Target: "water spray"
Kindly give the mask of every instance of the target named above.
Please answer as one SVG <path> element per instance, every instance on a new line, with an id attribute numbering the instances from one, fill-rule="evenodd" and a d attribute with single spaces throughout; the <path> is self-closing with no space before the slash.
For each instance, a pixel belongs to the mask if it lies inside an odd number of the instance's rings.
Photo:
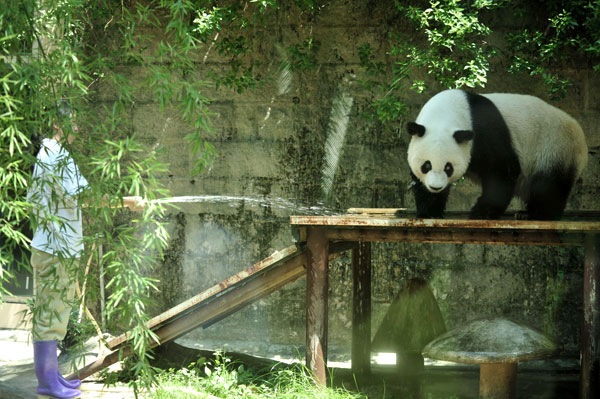
<path id="1" fill-rule="evenodd" d="M 194 196 L 179 196 L 163 198 L 150 201 L 152 203 L 170 203 L 174 204 L 183 203 L 195 203 L 224 204 L 232 207 L 242 203 L 253 205 L 259 207 L 268 207 L 292 212 L 300 214 L 323 215 L 332 215 L 340 213 L 321 205 L 309 206 L 299 205 L 289 200 L 281 198 L 256 197 L 244 196 L 212 195 L 196 195 Z"/>

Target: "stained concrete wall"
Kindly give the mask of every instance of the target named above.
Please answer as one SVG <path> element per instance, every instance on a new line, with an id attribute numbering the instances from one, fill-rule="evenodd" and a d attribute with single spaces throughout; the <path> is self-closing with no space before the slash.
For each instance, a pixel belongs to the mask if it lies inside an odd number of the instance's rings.
<path id="1" fill-rule="evenodd" d="M 358 83 L 365 76 L 359 62 L 358 45 L 369 43 L 380 61 L 389 62 L 386 49 L 388 26 L 393 23 L 392 2 L 330 1 L 314 17 L 284 6 L 267 20 L 265 29 L 251 33 L 251 58 L 261 62 L 260 73 L 263 85 L 240 95 L 227 88 L 207 87 L 214 130 L 206 135 L 219 154 L 211 169 L 200 176 L 190 176 L 193 159 L 183 138 L 190 130 L 171 108 L 162 113 L 150 94 L 139 94 L 132 116 L 134 131 L 156 148 L 162 148 L 171 170 L 161 178 L 173 196 L 200 196 L 197 203 L 187 203 L 169 213 L 170 247 L 157 274 L 160 279 L 160 310 L 165 310 L 292 243 L 288 215 L 312 213 L 305 207 L 318 206 L 320 213 L 354 207 L 414 207 L 414 201 L 408 189 L 409 171 L 405 157 L 409 136 L 401 129 L 406 120 L 385 126 L 359 116 L 375 97 Z M 504 315 L 547 332 L 563 346 L 565 355 L 577 356 L 580 318 L 583 254 L 581 248 L 563 248 L 463 245 L 373 244 L 373 331 L 377 328 L 390 303 L 408 278 L 425 278 L 436 296 L 448 329 L 479 316 Z M 282 354 L 292 346 L 305 345 L 305 279 L 300 280 L 210 327 L 187 334 L 186 340 L 207 347 L 220 343 L 261 354 L 274 344 Z M 555 104 L 574 116 L 584 128 L 591 151 L 589 165 L 570 198 L 568 209 L 599 209 L 600 81 L 586 66 L 573 63 L 561 69 L 575 84 L 565 99 Z M 330 264 L 329 341 L 331 355 L 348 353 L 350 346 L 351 306 L 351 259 L 347 256 Z M 332 111 L 341 95 L 351 99 L 347 128 L 330 196 L 323 195 L 321 179 Z M 320 43 L 317 67 L 305 72 L 292 72 L 288 86 L 281 81 L 282 48 L 301 42 L 310 35 Z M 503 74 L 503 65 L 496 65 L 490 74 L 488 87 L 480 92 L 506 91 L 533 94 L 545 98 L 546 89 L 532 77 Z M 478 196 L 478 187 L 467 181 L 454 186 L 448 209 L 468 211 Z M 207 49 L 198 54 L 198 77 L 202 77 L 210 68 L 228 69 L 225 59 Z M 410 94 L 408 119 L 414 118 L 430 94 Z M 99 105 L 115 97 L 113 88 L 106 86 L 96 94 Z M 133 66 L 122 66 L 124 73 L 136 79 L 144 72 Z M 159 39 L 163 33 L 155 29 L 146 31 Z M 501 25 L 495 28 L 501 32 L 511 28 Z"/>

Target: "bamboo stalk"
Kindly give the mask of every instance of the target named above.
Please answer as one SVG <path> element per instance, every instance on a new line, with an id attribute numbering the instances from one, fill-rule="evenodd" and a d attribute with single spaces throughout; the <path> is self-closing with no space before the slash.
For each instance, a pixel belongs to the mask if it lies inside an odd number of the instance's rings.
<path id="1" fill-rule="evenodd" d="M 81 322 L 83 314 L 85 308 L 85 313 L 90 321 L 94 327 L 100 340 L 102 340 L 102 332 L 97 322 L 85 304 L 85 296 L 87 283 L 87 279 L 92 261 L 95 248 L 95 243 L 92 243 L 91 253 L 86 264 L 86 268 L 84 273 L 84 277 L 83 288 L 80 288 L 78 281 L 76 284 L 76 288 L 77 294 L 81 301 L 79 310 L 78 323 L 82 323 Z"/>

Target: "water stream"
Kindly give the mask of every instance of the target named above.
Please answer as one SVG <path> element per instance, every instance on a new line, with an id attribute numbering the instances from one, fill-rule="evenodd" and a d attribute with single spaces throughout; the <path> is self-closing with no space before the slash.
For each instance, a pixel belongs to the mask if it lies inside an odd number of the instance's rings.
<path id="1" fill-rule="evenodd" d="M 340 214 L 341 210 L 335 210 L 328 207 L 321 203 L 314 205 L 307 206 L 298 204 L 283 198 L 256 197 L 248 196 L 210 195 L 195 195 L 191 196 L 177 196 L 159 199 L 152 202 L 177 204 L 190 203 L 196 203 L 219 204 L 230 207 L 237 207 L 242 204 L 252 206 L 266 208 L 276 209 L 289 212 L 290 214 L 307 215 L 333 215 Z"/>

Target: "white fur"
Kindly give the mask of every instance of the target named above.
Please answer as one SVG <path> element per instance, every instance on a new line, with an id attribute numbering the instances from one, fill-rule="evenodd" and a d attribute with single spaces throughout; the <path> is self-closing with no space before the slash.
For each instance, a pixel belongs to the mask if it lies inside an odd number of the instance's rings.
<path id="1" fill-rule="evenodd" d="M 494 103 L 508 126 L 514 148 L 520 161 L 522 172 L 517 185 L 517 194 L 523 199 L 527 201 L 530 178 L 535 172 L 546 170 L 555 164 L 567 168 L 574 165 L 577 179 L 587 163 L 587 147 L 584 134 L 578 123 L 565 112 L 533 96 L 501 93 L 483 95 Z M 465 174 L 471 158 L 472 141 L 457 145 L 453 135 L 456 130 L 472 130 L 469 105 L 464 92 L 457 90 L 446 90 L 435 95 L 424 105 L 415 122 L 426 127 L 426 132 L 423 137 L 413 136 L 408 148 L 408 161 L 412 171 L 431 192 L 438 192 Z M 454 174 L 449 178 L 445 178 L 444 168 L 447 161 L 454 165 Z M 432 170 L 426 174 L 421 173 L 421 166 L 427 159 L 432 163 Z M 442 187 L 438 190 L 432 190 L 432 187 Z"/>
<path id="2" fill-rule="evenodd" d="M 483 95 L 494 103 L 500 112 L 509 129 L 513 145 L 519 159 L 522 171 L 517 186 L 517 195 L 527 201 L 530 179 L 535 172 L 549 169 L 552 165 L 560 165 L 566 168 L 572 165 L 575 167 L 575 180 L 579 178 L 588 161 L 588 151 L 584 134 L 577 121 L 565 112 L 551 105 L 536 97 L 526 95 L 499 93 Z"/>
<path id="3" fill-rule="evenodd" d="M 439 93 L 430 99 L 422 108 L 416 120 L 417 123 L 426 127 L 426 132 L 423 137 L 413 136 L 408 147 L 408 161 L 412 171 L 427 188 L 430 192 L 439 192 L 464 175 L 470 162 L 472 141 L 458 145 L 453 135 L 456 130 L 472 130 L 469 106 L 464 93 L 458 90 L 448 90 Z M 454 172 L 449 179 L 443 170 L 447 162 L 453 163 Z M 432 170 L 426 174 L 421 173 L 421 165 L 428 160 L 432 163 Z M 438 190 L 433 189 L 436 186 Z"/>

